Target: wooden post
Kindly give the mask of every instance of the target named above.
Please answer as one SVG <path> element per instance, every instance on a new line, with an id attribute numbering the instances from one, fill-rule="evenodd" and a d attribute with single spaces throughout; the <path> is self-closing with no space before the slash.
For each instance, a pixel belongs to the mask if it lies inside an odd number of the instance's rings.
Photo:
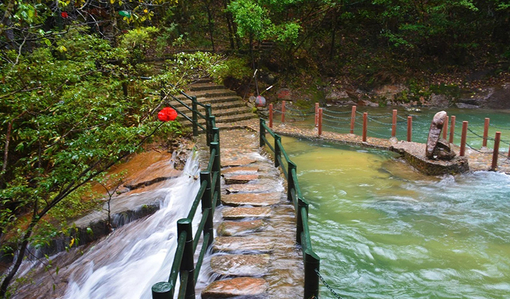
<path id="1" fill-rule="evenodd" d="M 497 131 L 495 134 L 495 138 L 494 145 L 492 162 L 491 166 L 491 170 L 494 171 L 497 169 L 498 163 L 499 147 L 501 135 L 501 132 Z"/>
<path id="2" fill-rule="evenodd" d="M 270 103 L 269 106 L 269 128 L 273 128 L 273 103 Z"/>
<path id="3" fill-rule="evenodd" d="M 355 114 L 356 116 L 356 106 L 352 106 L 351 113 L 351 119 L 350 134 L 354 134 Z"/>
<path id="4" fill-rule="evenodd" d="M 282 101 L 282 109 L 281 122 L 284 123 L 285 123 L 285 107 L 286 101 Z"/>
<path id="5" fill-rule="evenodd" d="M 364 112 L 363 115 L 363 126 L 362 137 L 362 141 L 365 142 L 367 141 L 367 117 L 368 113 L 366 112 Z"/>
<path id="6" fill-rule="evenodd" d="M 315 127 L 318 127 L 319 119 L 319 103 L 315 103 Z"/>
<path id="7" fill-rule="evenodd" d="M 397 109 L 393 110 L 392 121 L 392 129 L 391 138 L 396 137 L 396 131 L 397 115 L 397 110 L 395 110 Z"/>
<path id="8" fill-rule="evenodd" d="M 321 136 L 322 134 L 322 127 L 323 113 L 323 109 L 321 108 L 319 108 L 318 125 L 318 136 Z"/>
<path id="9" fill-rule="evenodd" d="M 461 142 L 460 147 L 460 151 L 459 155 L 462 156 L 466 155 L 465 154 L 465 152 L 467 133 L 468 121 L 463 121 L 462 129 Z"/>
<path id="10" fill-rule="evenodd" d="M 412 138 L 412 116 L 408 116 L 407 123 L 407 141 L 410 142 L 411 142 Z"/>
<path id="11" fill-rule="evenodd" d="M 488 133 L 490 121 L 490 118 L 485 118 L 484 127 L 483 138 L 483 142 L 482 147 L 487 147 Z"/>
<path id="12" fill-rule="evenodd" d="M 447 140 L 448 126 L 449 117 L 447 115 L 442 129 L 443 133 L 443 139 Z"/>
<path id="13" fill-rule="evenodd" d="M 454 132 L 455 126 L 456 116 L 452 116 L 451 119 L 450 132 L 449 143 L 453 143 L 454 139 Z"/>

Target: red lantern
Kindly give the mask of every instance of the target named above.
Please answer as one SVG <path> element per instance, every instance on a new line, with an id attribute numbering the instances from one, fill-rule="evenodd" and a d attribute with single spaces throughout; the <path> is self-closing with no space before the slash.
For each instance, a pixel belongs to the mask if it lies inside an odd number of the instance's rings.
<path id="1" fill-rule="evenodd" d="M 177 112 L 172 108 L 168 107 L 164 107 L 158 114 L 158 118 L 162 121 L 166 122 L 167 121 L 171 121 L 175 120 L 177 116 Z"/>

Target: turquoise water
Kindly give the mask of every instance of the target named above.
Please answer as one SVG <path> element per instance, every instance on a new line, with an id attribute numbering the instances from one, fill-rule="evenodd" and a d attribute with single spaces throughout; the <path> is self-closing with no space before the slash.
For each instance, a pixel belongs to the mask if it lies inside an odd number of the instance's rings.
<path id="1" fill-rule="evenodd" d="M 466 109 L 449 108 L 444 110 L 450 116 L 456 116 L 453 144 L 460 144 L 463 121 L 468 121 L 467 145 L 477 149 L 482 148 L 484 124 L 485 118 L 490 118 L 490 124 L 488 134 L 488 147 L 492 149 L 496 131 L 501 132 L 500 151 L 507 152 L 510 144 L 510 110 Z M 396 137 L 400 140 L 407 140 L 407 117 L 412 115 L 412 141 L 424 143 L 426 142 L 432 118 L 440 109 L 421 108 L 420 112 L 407 111 L 399 107 L 397 120 Z M 358 107 L 356 115 L 354 131 L 355 135 L 362 135 L 363 112 L 368 112 L 367 131 L 367 136 L 389 139 L 391 135 L 392 112 L 393 108 L 380 108 Z M 324 107 L 323 122 L 323 130 L 344 133 L 350 133 L 351 107 Z M 287 111 L 286 120 L 294 126 L 310 128 L 314 126 L 314 113 L 297 113 L 293 111 Z M 275 123 L 280 123 L 280 115 L 275 115 Z M 450 120 L 447 127 L 450 127 Z M 447 136 L 449 140 L 449 130 Z"/>
<path id="2" fill-rule="evenodd" d="M 328 285 L 321 284 L 321 298 L 417 298 L 510 298 L 510 176 L 491 172 L 478 172 L 455 176 L 427 177 L 415 171 L 391 153 L 377 150 L 368 150 L 330 144 L 321 144 L 284 137 L 283 143 L 292 160 L 298 165 L 299 182 L 304 196 L 310 203 L 310 224 L 313 247 L 321 259 L 321 274 Z"/>

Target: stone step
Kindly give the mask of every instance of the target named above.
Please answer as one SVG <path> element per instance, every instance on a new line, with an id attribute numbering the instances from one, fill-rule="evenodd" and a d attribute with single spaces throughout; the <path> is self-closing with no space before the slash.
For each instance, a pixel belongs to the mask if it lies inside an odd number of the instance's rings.
<path id="1" fill-rule="evenodd" d="M 259 179 L 261 176 L 257 174 L 224 174 L 225 183 L 228 185 L 235 184 L 244 184 L 249 182 L 253 180 Z"/>
<path id="2" fill-rule="evenodd" d="M 244 107 L 248 109 L 247 105 L 238 97 L 226 97 L 222 98 L 200 98 L 196 100 L 203 105 L 211 105 L 212 110 L 214 115 L 217 109 L 218 110 L 239 107 Z M 177 108 L 177 109 L 182 110 L 179 108 L 185 105 L 191 108 L 192 106 L 192 101 L 190 99 L 178 101 L 174 100 L 169 102 Z M 205 113 L 205 109 L 202 105 L 198 105 L 197 110 L 202 113 Z"/>
<path id="3" fill-rule="evenodd" d="M 201 299 L 222 298 L 238 298 L 260 299 L 267 298 L 267 292 L 268 286 L 266 281 L 262 278 L 244 277 L 240 277 L 236 278 L 216 281 L 212 283 L 203 290 L 201 294 Z"/>
<path id="4" fill-rule="evenodd" d="M 255 181 L 257 182 L 246 184 L 234 184 L 226 186 L 226 190 L 227 194 L 236 193 L 256 193 L 254 192 L 263 193 L 268 193 L 274 191 L 275 191 L 275 184 L 274 180 L 266 179 L 263 179 L 259 180 Z"/>
<path id="5" fill-rule="evenodd" d="M 186 95 L 193 96 L 194 96 L 198 98 L 208 98 L 229 97 L 234 97 L 232 96 L 238 97 L 236 93 L 234 91 L 223 88 L 224 89 L 213 89 L 207 90 L 191 91 Z"/>
<path id="6" fill-rule="evenodd" d="M 264 230 L 266 224 L 263 220 L 259 219 L 244 221 L 224 221 L 218 226 L 217 231 L 218 235 L 223 236 L 240 236 L 255 232 L 259 232 Z"/>
<path id="7" fill-rule="evenodd" d="M 213 272 L 224 276 L 251 276 L 260 277 L 267 274 L 270 261 L 270 256 L 267 254 L 247 254 L 245 255 L 230 254 L 226 255 L 216 255 L 211 258 L 210 266 Z"/>
<path id="8" fill-rule="evenodd" d="M 267 218 L 272 215 L 270 207 L 225 207 L 222 211 L 222 215 L 224 219 L 232 220 L 232 219 L 255 218 Z"/>
<path id="9" fill-rule="evenodd" d="M 221 85 L 214 83 L 210 82 L 200 82 L 192 84 L 188 87 L 189 89 L 189 91 L 197 91 L 208 90 L 221 89 L 225 89 L 225 87 Z"/>
<path id="10" fill-rule="evenodd" d="M 237 206 L 245 205 L 256 206 L 267 206 L 274 205 L 280 202 L 282 194 L 279 192 L 275 192 L 273 193 L 235 193 L 223 195 L 221 199 L 224 205 Z"/>
<path id="11" fill-rule="evenodd" d="M 232 253 L 240 253 L 247 252 L 254 253 L 252 252 L 263 253 L 270 253 L 274 250 L 275 244 L 274 238 L 266 237 L 256 237 L 252 236 L 242 237 L 220 236 L 215 238 L 215 242 L 213 244 L 213 252 Z"/>

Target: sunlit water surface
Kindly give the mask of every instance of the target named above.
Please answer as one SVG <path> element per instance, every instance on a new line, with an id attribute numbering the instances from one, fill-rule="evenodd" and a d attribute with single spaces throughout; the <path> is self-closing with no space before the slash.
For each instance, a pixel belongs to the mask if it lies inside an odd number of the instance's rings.
<path id="1" fill-rule="evenodd" d="M 427 177 L 416 172 L 392 154 L 384 151 L 359 149 L 329 144 L 314 144 L 309 141 L 283 138 L 284 146 L 292 159 L 298 166 L 299 183 L 304 196 L 310 203 L 310 223 L 313 247 L 321 259 L 321 273 L 327 285 L 321 285 L 321 298 L 427 298 L 510 298 L 510 176 L 498 173 L 480 172 L 444 177 Z"/>

